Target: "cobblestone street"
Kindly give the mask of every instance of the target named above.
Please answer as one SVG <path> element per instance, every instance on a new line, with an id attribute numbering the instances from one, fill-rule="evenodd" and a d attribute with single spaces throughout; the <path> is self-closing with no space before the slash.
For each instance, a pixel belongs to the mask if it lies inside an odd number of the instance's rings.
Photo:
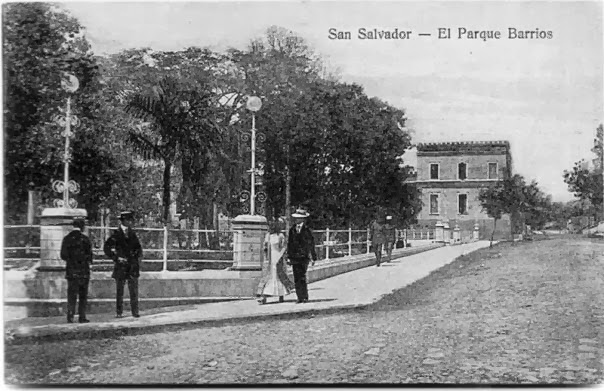
<path id="1" fill-rule="evenodd" d="M 368 309 L 321 315 L 243 323 L 97 340 L 54 342 L 26 345 L 5 345 L 5 381 L 11 384 L 141 384 L 268 383 L 283 382 L 306 383 L 548 383 L 589 384 L 602 382 L 604 359 L 602 341 L 604 310 L 602 305 L 604 245 L 584 239 L 564 238 L 514 244 L 504 243 L 466 255 L 417 282 L 386 297 Z"/>

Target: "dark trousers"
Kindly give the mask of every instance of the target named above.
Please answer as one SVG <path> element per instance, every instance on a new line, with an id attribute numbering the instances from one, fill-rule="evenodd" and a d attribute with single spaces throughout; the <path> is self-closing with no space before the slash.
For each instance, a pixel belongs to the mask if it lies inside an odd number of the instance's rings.
<path id="1" fill-rule="evenodd" d="M 131 311 L 133 315 L 139 315 L 138 300 L 138 278 L 130 278 L 126 280 L 120 279 L 116 279 L 116 285 L 117 289 L 116 296 L 116 312 L 119 316 L 123 313 L 123 304 L 124 286 L 126 281 L 128 282 L 128 288 L 130 297 L 130 301 Z"/>
<path id="2" fill-rule="evenodd" d="M 76 301 L 79 301 L 78 309 L 79 319 L 86 319 L 87 296 L 88 294 L 89 279 L 81 278 L 74 279 L 68 279 L 68 289 L 67 287 L 68 305 L 67 318 L 72 321 L 75 314 L 76 305 Z"/>
<path id="3" fill-rule="evenodd" d="M 387 257 L 387 262 L 390 262 L 392 259 L 392 253 L 394 245 L 394 242 L 386 242 L 384 245 L 384 250 L 386 251 Z"/>
<path id="4" fill-rule="evenodd" d="M 380 265 L 381 262 L 383 245 L 382 243 L 378 243 L 373 245 L 376 258 L 377 265 Z"/>
<path id="5" fill-rule="evenodd" d="M 299 301 L 304 300 L 308 300 L 308 292 L 306 275 L 308 266 L 308 261 L 303 261 L 294 263 L 292 260 L 292 265 L 294 280 L 296 294 Z"/>

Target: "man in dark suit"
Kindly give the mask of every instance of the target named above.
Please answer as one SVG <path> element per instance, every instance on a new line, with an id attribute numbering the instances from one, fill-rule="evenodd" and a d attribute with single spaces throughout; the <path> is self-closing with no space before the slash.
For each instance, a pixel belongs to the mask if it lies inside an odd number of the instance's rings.
<path id="1" fill-rule="evenodd" d="M 307 226 L 305 220 L 309 215 L 304 209 L 297 209 L 292 216 L 295 222 L 294 226 L 290 228 L 288 235 L 288 242 L 287 253 L 289 261 L 292 265 L 296 294 L 298 298 L 298 303 L 308 302 L 308 293 L 306 276 L 308 265 L 311 260 L 313 267 L 317 257 L 315 249 L 314 238 L 312 232 Z"/>
<path id="2" fill-rule="evenodd" d="M 68 298 L 67 319 L 67 323 L 73 323 L 75 313 L 76 301 L 79 301 L 78 311 L 79 319 L 79 323 L 88 323 L 89 321 L 86 317 L 86 311 L 88 290 L 90 274 L 90 265 L 93 259 L 92 245 L 88 237 L 82 232 L 85 225 L 85 219 L 81 217 L 76 217 L 73 222 L 74 230 L 65 237 L 62 242 L 60 256 L 66 263 L 66 277 L 68 285 L 67 294 Z"/>
<path id="3" fill-rule="evenodd" d="M 137 318 L 139 317 L 138 296 L 138 279 L 140 275 L 140 262 L 142 258 L 142 247 L 136 234 L 133 229 L 134 221 L 134 217 L 132 212 L 123 212 L 120 216 L 120 226 L 107 240 L 104 245 L 104 253 L 114 261 L 114 268 L 112 276 L 116 281 L 116 317 L 120 318 L 123 317 L 123 300 L 124 286 L 127 280 L 128 285 L 132 315 Z"/>

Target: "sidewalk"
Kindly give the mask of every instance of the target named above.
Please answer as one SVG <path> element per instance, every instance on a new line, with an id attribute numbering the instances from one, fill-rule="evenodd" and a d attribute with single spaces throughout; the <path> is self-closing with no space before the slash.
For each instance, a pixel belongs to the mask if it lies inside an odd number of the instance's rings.
<path id="1" fill-rule="evenodd" d="M 245 320 L 333 310 L 360 308 L 376 302 L 383 296 L 423 278 L 435 270 L 451 262 L 460 256 L 488 246 L 488 240 L 461 245 L 441 247 L 433 250 L 397 259 L 380 267 L 374 266 L 360 269 L 309 284 L 310 303 L 297 304 L 295 293 L 287 296 L 284 303 L 278 303 L 276 298 L 268 298 L 267 305 L 260 305 L 254 300 L 245 300 L 162 308 L 141 311 L 141 317 L 136 319 L 129 316 L 119 319 L 114 318 L 113 314 L 90 315 L 91 324 L 67 324 L 64 317 L 36 318 L 28 318 L 5 322 L 5 330 L 10 329 L 15 343 L 44 339 L 67 339 L 103 337 L 154 331 L 168 326 L 205 325 L 238 320 Z"/>

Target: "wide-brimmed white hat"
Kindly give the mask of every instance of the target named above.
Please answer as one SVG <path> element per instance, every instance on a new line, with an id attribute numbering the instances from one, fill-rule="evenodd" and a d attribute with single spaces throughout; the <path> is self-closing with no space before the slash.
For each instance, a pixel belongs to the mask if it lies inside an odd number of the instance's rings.
<path id="1" fill-rule="evenodd" d="M 309 214 L 305 209 L 299 208 L 292 214 L 292 217 L 297 218 L 306 218 L 310 215 Z"/>

